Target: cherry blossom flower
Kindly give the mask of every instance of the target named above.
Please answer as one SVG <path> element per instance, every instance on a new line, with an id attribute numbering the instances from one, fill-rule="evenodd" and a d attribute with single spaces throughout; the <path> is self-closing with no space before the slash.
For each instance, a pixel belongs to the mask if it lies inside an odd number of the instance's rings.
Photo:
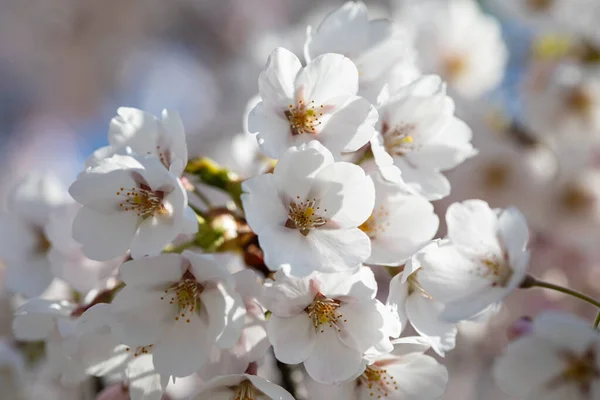
<path id="1" fill-rule="evenodd" d="M 452 322 L 472 318 L 492 307 L 497 307 L 505 297 L 522 283 L 526 275 L 530 256 L 527 249 L 528 229 L 524 218 L 519 211 L 513 208 L 494 211 L 482 200 L 468 200 L 461 203 L 454 203 L 447 209 L 446 220 L 448 228 L 447 239 L 435 242 L 414 256 L 421 268 L 415 273 L 422 292 L 444 305 L 441 315 L 442 319 Z"/>
<path id="2" fill-rule="evenodd" d="M 403 181 L 416 191 L 432 201 L 447 196 L 450 192 L 450 184 L 442 172 L 453 168 L 476 153 L 470 142 L 472 134 L 471 129 L 461 120 L 454 116 L 454 102 L 446 94 L 445 85 L 438 76 L 425 76 L 406 86 L 388 98 L 380 107 L 380 117 L 379 132 L 371 142 L 374 158 L 383 176 L 388 180 L 395 182 Z"/>
<path id="3" fill-rule="evenodd" d="M 262 285 L 258 283 L 256 273 L 249 269 L 244 269 L 232 275 L 235 286 L 235 291 L 239 293 L 243 300 L 246 311 L 243 327 L 239 339 L 233 347 L 224 349 L 214 345 L 207 363 L 196 373 L 202 380 L 207 381 L 221 375 L 240 374 L 246 371 L 251 363 L 260 361 L 271 345 L 267 337 L 265 311 L 256 298 L 262 297 Z"/>
<path id="4" fill-rule="evenodd" d="M 30 297 L 38 296 L 49 286 L 53 279 L 48 255 L 51 245 L 45 231 L 45 227 L 52 211 L 68 201 L 67 193 L 55 176 L 34 173 L 29 175 L 15 186 L 10 193 L 7 204 L 7 211 L 0 216 L 0 258 L 6 265 L 6 285 L 9 290 Z"/>
<path id="5" fill-rule="evenodd" d="M 220 266 L 218 259 L 212 255 L 203 255 L 186 251 L 182 254 L 163 254 L 155 257 L 129 261 L 120 267 L 120 277 L 126 285 L 117 295 L 111 304 L 111 312 L 114 317 L 112 331 L 122 343 L 132 347 L 152 348 L 154 366 L 157 372 L 165 376 L 184 377 L 192 374 L 202 367 L 208 358 L 213 344 L 225 348 L 231 347 L 238 341 L 243 324 L 245 312 L 241 297 L 232 288 L 229 273 Z"/>
<path id="6" fill-rule="evenodd" d="M 156 255 L 169 243 L 182 233 L 193 233 L 198 229 L 193 211 L 187 207 L 187 194 L 178 178 L 167 171 L 156 156 L 140 157 L 115 155 L 102 161 L 98 166 L 86 169 L 70 187 L 69 192 L 75 200 L 83 205 L 73 223 L 73 238 L 83 245 L 83 253 L 93 260 L 105 261 L 122 255 L 131 248 L 131 256 L 135 259 L 148 255 Z"/>
<path id="7" fill-rule="evenodd" d="M 275 356 L 280 361 L 291 364 L 303 363 L 309 375 L 318 382 L 330 384 L 341 382 L 355 376 L 363 366 L 363 354 L 370 349 L 384 352 L 393 350 L 389 338 L 399 336 L 400 326 L 394 315 L 382 304 L 374 298 L 376 291 L 376 284 L 372 271 L 366 267 L 362 267 L 353 273 L 338 273 L 324 274 L 316 273 L 306 278 L 296 278 L 285 276 L 282 270 L 275 274 L 275 279 L 265 290 L 265 304 L 272 313 L 267 324 L 267 332 L 274 349 Z"/>
<path id="8" fill-rule="evenodd" d="M 81 293 L 86 293 L 94 289 L 100 290 L 105 289 L 108 282 L 116 273 L 117 268 L 123 261 L 123 257 L 117 257 L 113 259 L 101 262 L 89 259 L 82 253 L 82 246 L 72 238 L 72 226 L 76 215 L 82 206 L 73 202 L 56 208 L 50 215 L 48 222 L 45 227 L 45 234 L 51 244 L 48 254 L 48 258 L 51 264 L 51 270 L 54 276 L 67 282 L 72 288 Z"/>
<path id="9" fill-rule="evenodd" d="M 432 7 L 423 24 L 415 27 L 416 46 L 419 50 L 420 66 L 424 72 L 438 74 L 448 81 L 452 89 L 462 96 L 469 98 L 478 98 L 498 86 L 504 77 L 504 70 L 508 60 L 508 51 L 503 41 L 500 24 L 491 16 L 484 13 L 475 0 L 455 0 L 441 6 Z"/>
<path id="10" fill-rule="evenodd" d="M 291 146 L 295 146 L 313 140 L 318 140 L 333 153 L 337 156 L 342 152 L 349 152 L 357 150 L 369 141 L 374 135 L 374 126 L 377 120 L 377 111 L 367 100 L 357 96 L 359 81 L 358 71 L 352 61 L 340 54 L 325 54 L 317 57 L 309 62 L 306 67 L 302 67 L 300 61 L 294 54 L 283 48 L 277 48 L 270 56 L 266 67 L 261 73 L 259 79 L 259 90 L 262 100 L 251 111 L 248 117 L 248 131 L 258 134 L 258 142 L 262 151 L 269 157 L 277 159 Z"/>
<path id="11" fill-rule="evenodd" d="M 583 143 L 596 144 L 600 142 L 600 79 L 595 72 L 591 72 L 577 65 L 567 64 L 553 69 L 548 77 L 539 83 L 533 82 L 525 88 L 523 93 L 524 105 L 524 121 L 536 136 L 543 140 L 549 141 L 559 148 L 567 138 L 570 142 L 574 137 Z"/>
<path id="12" fill-rule="evenodd" d="M 377 174 L 371 174 L 375 189 L 375 206 L 372 214 L 359 228 L 368 235 L 371 240 L 371 254 L 365 263 L 374 265 L 397 266 L 404 264 L 411 255 L 432 239 L 438 228 L 439 220 L 433 209 L 433 205 L 422 197 L 411 193 L 401 185 L 385 181 Z"/>
<path id="13" fill-rule="evenodd" d="M 196 395 L 191 398 L 191 400 L 206 400 L 210 399 L 219 400 L 233 399 L 238 400 L 294 400 L 294 398 L 283 388 L 255 375 L 243 374 L 237 375 L 227 375 L 218 377 L 206 383 Z"/>
<path id="14" fill-rule="evenodd" d="M 557 312 L 548 311 L 539 315 L 534 319 L 531 332 L 522 336 L 507 346 L 502 356 L 497 360 L 493 370 L 496 383 L 508 394 L 524 399 L 539 399 L 556 400 L 569 399 L 578 400 L 600 398 L 600 335 L 586 322 L 574 316 Z"/>
<path id="15" fill-rule="evenodd" d="M 318 400 L 337 399 L 360 400 L 384 399 L 397 400 L 428 400 L 439 399 L 444 394 L 448 380 L 448 373 L 445 367 L 437 362 L 434 358 L 424 354 L 429 349 L 429 345 L 421 337 L 407 337 L 394 340 L 394 350 L 387 354 L 370 354 L 361 374 L 351 380 L 336 386 L 328 386 L 317 384 L 309 386 L 310 399 Z"/>
<path id="16" fill-rule="evenodd" d="M 420 267 L 414 256 L 407 263 L 403 271 L 396 275 L 391 281 L 387 302 L 397 313 L 403 328 L 409 322 L 416 332 L 429 342 L 431 346 L 439 355 L 444 356 L 446 352 L 454 349 L 456 343 L 457 327 L 456 323 L 447 322 L 440 317 L 445 305 L 431 297 L 421 286 L 416 273 Z M 422 252 L 433 246 L 438 246 L 435 242 L 425 247 Z"/>
<path id="17" fill-rule="evenodd" d="M 120 378 L 119 389 L 127 395 L 132 400 L 161 400 L 169 379 L 168 375 L 162 376 L 155 371 L 153 363 L 152 345 L 146 346 L 138 346 L 131 348 L 120 343 L 112 331 L 112 324 L 111 305 L 101 303 L 91 307 L 83 313 L 77 321 L 76 332 L 77 338 L 71 348 L 70 355 L 72 359 L 76 359 L 88 375 L 99 377 L 111 377 Z"/>
<path id="18" fill-rule="evenodd" d="M 316 30 L 309 26 L 304 51 L 305 59 L 309 61 L 322 54 L 329 53 L 338 53 L 344 55 L 354 62 L 359 72 L 360 82 L 360 94 L 374 102 L 384 85 L 388 82 L 394 68 L 414 69 L 415 55 L 407 35 L 391 21 L 384 19 L 369 20 L 367 7 L 362 1 L 349 1 L 325 17 Z"/>
<path id="19" fill-rule="evenodd" d="M 100 164 L 102 160 L 116 154 L 126 154 L 131 151 L 138 156 L 155 155 L 166 168 L 176 176 L 181 176 L 187 163 L 188 157 L 186 138 L 184 127 L 178 113 L 171 110 L 163 109 L 161 119 L 140 109 L 125 107 L 120 107 L 117 111 L 118 115 L 111 120 L 108 135 L 109 146 L 98 149 L 86 162 L 86 167 L 94 167 Z"/>
<path id="20" fill-rule="evenodd" d="M 360 167 L 346 162 L 334 162 L 332 154 L 316 140 L 305 145 L 291 148 L 283 154 L 272 174 L 259 175 L 244 182 L 242 200 L 248 223 L 258 237 L 268 267 L 274 271 L 289 265 L 291 275 L 306 275 L 315 270 L 332 271 L 354 268 L 370 256 L 370 245 L 368 236 L 358 228 L 371 214 L 375 198 L 373 184 Z"/>
<path id="21" fill-rule="evenodd" d="M 15 337 L 25 341 L 44 341 L 47 362 L 51 365 L 52 378 L 57 379 L 64 385 L 75 385 L 87 379 L 84 368 L 70 357 L 71 340 L 72 340 L 77 322 L 72 313 L 75 309 L 75 304 L 65 301 L 53 301 L 36 298 L 22 305 L 15 313 L 12 326 Z"/>

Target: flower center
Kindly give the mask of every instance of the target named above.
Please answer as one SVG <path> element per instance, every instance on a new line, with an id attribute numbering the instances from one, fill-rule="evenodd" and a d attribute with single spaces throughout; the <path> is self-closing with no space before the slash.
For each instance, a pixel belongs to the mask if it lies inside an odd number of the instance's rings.
<path id="1" fill-rule="evenodd" d="M 382 129 L 382 134 L 384 142 L 384 147 L 389 154 L 402 155 L 415 149 L 414 138 L 411 134 L 415 129 L 415 124 L 403 123 L 399 125 L 396 125 L 392 130 L 385 123 Z"/>
<path id="2" fill-rule="evenodd" d="M 417 278 L 417 273 L 415 272 L 408 276 L 407 280 L 408 288 L 408 295 L 410 295 L 416 292 L 429 299 L 433 300 L 433 297 L 422 287 Z"/>
<path id="3" fill-rule="evenodd" d="M 175 316 L 175 321 L 184 320 L 190 324 L 190 317 L 200 306 L 200 295 L 204 289 L 202 285 L 196 281 L 193 277 L 185 276 L 191 273 L 186 272 L 182 280 L 172 285 L 164 291 L 165 295 L 161 297 L 161 300 L 168 299 L 170 304 L 177 304 L 177 312 Z"/>
<path id="4" fill-rule="evenodd" d="M 289 205 L 288 219 L 286 222 L 285 226 L 292 229 L 298 229 L 302 235 L 307 236 L 311 229 L 325 225 L 327 221 L 326 219 L 316 214 L 320 210 L 320 206 L 316 206 L 316 199 L 308 200 L 298 203 L 291 201 Z M 328 211 L 324 208 L 324 212 Z"/>
<path id="5" fill-rule="evenodd" d="M 369 396 L 380 398 L 387 397 L 389 393 L 398 389 L 397 382 L 386 370 L 375 365 L 368 365 L 359 379 L 358 385 L 364 384 L 369 391 Z"/>
<path id="6" fill-rule="evenodd" d="M 245 380 L 239 384 L 236 388 L 234 400 L 258 400 L 259 396 L 263 396 L 265 394 L 255 387 L 249 380 Z"/>
<path id="7" fill-rule="evenodd" d="M 360 229 L 369 236 L 370 239 L 375 239 L 377 235 L 385 232 L 387 227 L 391 224 L 384 219 L 390 214 L 388 213 L 382 204 L 378 209 L 374 210 L 374 211 L 368 219 L 359 226 L 359 230 Z"/>
<path id="8" fill-rule="evenodd" d="M 555 377 L 550 383 L 550 387 L 566 384 L 574 384 L 579 386 L 579 389 L 582 394 L 589 394 L 590 392 L 593 381 L 600 378 L 600 371 L 597 365 L 595 348 L 590 347 L 586 352 L 580 355 L 570 353 L 562 354 L 567 363 L 566 367 L 559 376 Z"/>
<path id="9" fill-rule="evenodd" d="M 343 322 L 347 322 L 347 320 L 343 319 L 343 315 L 337 311 L 340 306 L 339 301 L 334 300 L 327 298 L 321 294 L 317 294 L 312 302 L 305 310 L 310 318 L 312 319 L 313 325 L 316 331 L 320 329 L 320 332 L 323 333 L 325 327 L 320 327 L 323 325 L 327 325 L 331 328 L 335 327 L 338 331 L 342 330 L 338 327 L 338 323 Z"/>
<path id="10" fill-rule="evenodd" d="M 594 196 L 582 186 L 575 184 L 568 184 L 563 190 L 559 198 L 559 204 L 565 211 L 571 214 L 579 214 L 588 211 L 592 206 L 594 202 Z"/>
<path id="11" fill-rule="evenodd" d="M 567 95 L 565 100 L 566 106 L 569 110 L 575 113 L 583 116 L 587 116 L 593 110 L 594 106 L 594 100 L 586 90 L 580 87 L 576 87 L 571 90 Z"/>
<path id="12" fill-rule="evenodd" d="M 510 178 L 510 169 L 508 165 L 502 162 L 498 161 L 493 161 L 483 167 L 482 171 L 483 177 L 483 185 L 488 189 L 492 190 L 497 189 L 501 189 L 507 186 L 508 182 Z"/>
<path id="13" fill-rule="evenodd" d="M 314 100 L 307 104 L 300 99 L 296 105 L 290 104 L 284 113 L 290 124 L 291 131 L 293 136 L 305 133 L 312 134 L 317 134 L 317 128 L 322 122 L 318 120 L 323 114 L 324 105 L 316 106 Z"/>
<path id="14" fill-rule="evenodd" d="M 512 276 L 513 272 L 506 260 L 499 260 L 498 257 L 493 256 L 480 260 L 479 268 L 476 273 L 483 278 L 491 280 L 492 284 L 492 287 L 506 287 L 508 284 Z"/>
<path id="15" fill-rule="evenodd" d="M 447 79 L 451 81 L 460 78 L 467 70 L 468 66 L 464 56 L 453 54 L 455 55 L 450 55 L 445 58 L 443 68 L 445 72 Z"/>
<path id="16" fill-rule="evenodd" d="M 134 352 L 134 357 L 138 357 L 145 354 L 149 354 L 152 350 L 153 346 L 151 343 L 151 345 L 145 346 L 141 346 L 135 347 Z M 132 351 L 131 350 L 131 348 L 127 347 L 125 350 L 128 352 Z"/>
<path id="17" fill-rule="evenodd" d="M 34 252 L 41 255 L 47 253 L 50 249 L 52 244 L 48 239 L 44 231 L 41 227 L 39 228 L 35 227 L 35 234 L 36 238 L 34 248 Z"/>
<path id="18" fill-rule="evenodd" d="M 166 214 L 168 212 L 162 202 L 164 196 L 164 192 L 160 191 L 155 192 L 145 185 L 142 185 L 138 188 L 126 189 L 122 187 L 115 193 L 119 196 L 123 197 L 125 199 L 118 205 L 122 210 L 135 212 L 139 216 L 145 218 L 158 214 Z"/>
<path id="19" fill-rule="evenodd" d="M 548 10 L 551 6 L 554 0 L 527 0 L 527 5 L 529 9 L 536 12 L 540 12 Z"/>

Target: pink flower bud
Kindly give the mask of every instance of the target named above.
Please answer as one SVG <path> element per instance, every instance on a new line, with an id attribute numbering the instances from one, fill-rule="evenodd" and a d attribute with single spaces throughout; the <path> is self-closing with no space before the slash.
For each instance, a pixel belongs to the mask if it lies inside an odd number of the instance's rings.
<path id="1" fill-rule="evenodd" d="M 507 336 L 510 341 L 513 341 L 523 336 L 531 333 L 532 327 L 532 318 L 525 316 L 520 318 L 508 328 L 507 332 Z"/>

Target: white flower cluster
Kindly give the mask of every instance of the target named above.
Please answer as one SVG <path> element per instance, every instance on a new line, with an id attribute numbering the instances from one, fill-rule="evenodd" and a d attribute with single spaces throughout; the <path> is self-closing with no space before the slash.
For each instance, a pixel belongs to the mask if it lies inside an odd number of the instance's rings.
<path id="1" fill-rule="evenodd" d="M 441 398 L 449 381 L 446 368 L 426 352 L 430 349 L 442 357 L 455 347 L 459 321 L 483 321 L 497 313 L 506 295 L 528 283 L 529 233 L 524 217 L 514 208 L 494 209 L 480 199 L 451 204 L 446 213 L 447 235 L 434 240 L 440 223 L 431 202 L 450 195 L 450 182 L 443 173 L 476 155 L 469 126 L 455 115 L 455 107 L 442 76 L 419 74 L 408 35 L 388 20 L 369 20 L 365 4 L 350 1 L 326 17 L 318 27 L 309 29 L 304 49 L 304 62 L 285 48 L 274 49 L 258 79 L 259 99 L 247 115 L 247 130 L 255 134 L 261 153 L 275 162 L 256 161 L 270 170 L 242 181 L 205 160 L 189 159 L 184 128 L 176 112 L 165 110 L 160 118 L 134 108 L 120 108 L 111 122 L 108 136 L 109 146 L 96 150 L 68 191 L 72 200 L 48 177 L 32 177 L 15 189 L 0 224 L 4 233 L 0 253 L 6 264 L 9 289 L 30 299 L 17 310 L 12 326 L 15 337 L 23 341 L 43 341 L 52 372 L 65 385 L 77 384 L 92 376 L 104 378 L 132 399 L 161 399 L 168 386 L 181 378 L 193 377 L 203 382 L 191 399 L 294 399 L 291 393 L 264 378 L 265 361 L 272 353 L 278 363 L 298 365 L 319 385 L 329 385 L 335 399 L 373 399 L 424 400 Z M 508 392 L 529 399 L 600 399 L 600 335 L 584 323 L 565 316 L 548 314 L 534 320 L 531 331 L 509 345 L 494 369 L 498 382 Z M 496 83 L 492 76 L 488 85 L 474 86 L 462 74 L 466 69 L 479 67 L 477 59 L 461 58 L 455 52 L 444 57 L 445 76 L 458 92 L 477 93 Z M 197 181 L 224 189 L 236 203 L 231 207 L 196 207 L 191 200 L 202 194 Z M 471 2 L 457 1 L 448 12 L 464 6 L 472 19 L 492 33 L 486 38 L 495 44 L 499 39 L 496 26 Z M 55 278 L 67 283 L 71 293 L 58 300 L 41 296 Z M 382 298 L 373 270 L 392 272 L 387 298 Z M 401 336 L 410 325 L 417 336 Z M 451 46 L 454 36 L 439 40 Z"/>

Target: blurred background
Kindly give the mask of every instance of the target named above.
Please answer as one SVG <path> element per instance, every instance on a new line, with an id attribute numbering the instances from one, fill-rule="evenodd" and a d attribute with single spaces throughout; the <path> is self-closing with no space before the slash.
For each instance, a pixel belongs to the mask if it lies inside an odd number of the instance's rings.
<path id="1" fill-rule="evenodd" d="M 91 151 L 106 144 L 107 125 L 119 106 L 137 107 L 157 114 L 164 108 L 178 109 L 186 126 L 190 156 L 209 156 L 232 167 L 243 176 L 248 173 L 246 158 L 255 151 L 251 143 L 233 139 L 243 131 L 244 111 L 249 100 L 257 93 L 257 77 L 271 51 L 278 46 L 287 47 L 301 57 L 307 24 L 314 26 L 344 1 L 290 0 L 110 0 L 98 1 L 62 0 L 0 0 L 0 198 L 5 199 L 13 184 L 32 171 L 54 171 L 66 186 L 73 180 Z M 458 11 L 442 0 L 366 1 L 371 18 L 393 18 L 414 43 L 416 65 L 422 72 L 444 75 L 456 104 L 456 113 L 474 129 L 473 143 L 480 153 L 451 172 L 452 196 L 435 204 L 441 216 L 449 203 L 470 198 L 483 198 L 495 207 L 518 206 L 526 216 L 532 229 L 533 272 L 545 280 L 569 286 L 592 295 L 600 296 L 600 158 L 597 151 L 600 140 L 600 4 L 597 0 L 482 0 L 475 11 Z M 463 324 L 456 348 L 443 361 L 449 370 L 450 381 L 445 400 L 509 399 L 495 387 L 488 368 L 506 343 L 506 330 L 517 318 L 550 308 L 563 309 L 593 319 L 596 311 L 587 305 L 553 293 L 533 290 L 512 294 L 502 312 L 487 324 Z M 82 399 L 81 393 L 45 380 L 43 368 L 27 376 L 33 399 Z M 0 336 L 10 341 L 10 321 L 13 310 L 5 292 L 0 310 Z M 2 389 L 13 380 L 7 367 L 13 355 L 0 348 L 0 381 Z M 442 59 L 449 48 L 461 57 Z M 385 298 L 385 276 L 380 283 Z"/>

